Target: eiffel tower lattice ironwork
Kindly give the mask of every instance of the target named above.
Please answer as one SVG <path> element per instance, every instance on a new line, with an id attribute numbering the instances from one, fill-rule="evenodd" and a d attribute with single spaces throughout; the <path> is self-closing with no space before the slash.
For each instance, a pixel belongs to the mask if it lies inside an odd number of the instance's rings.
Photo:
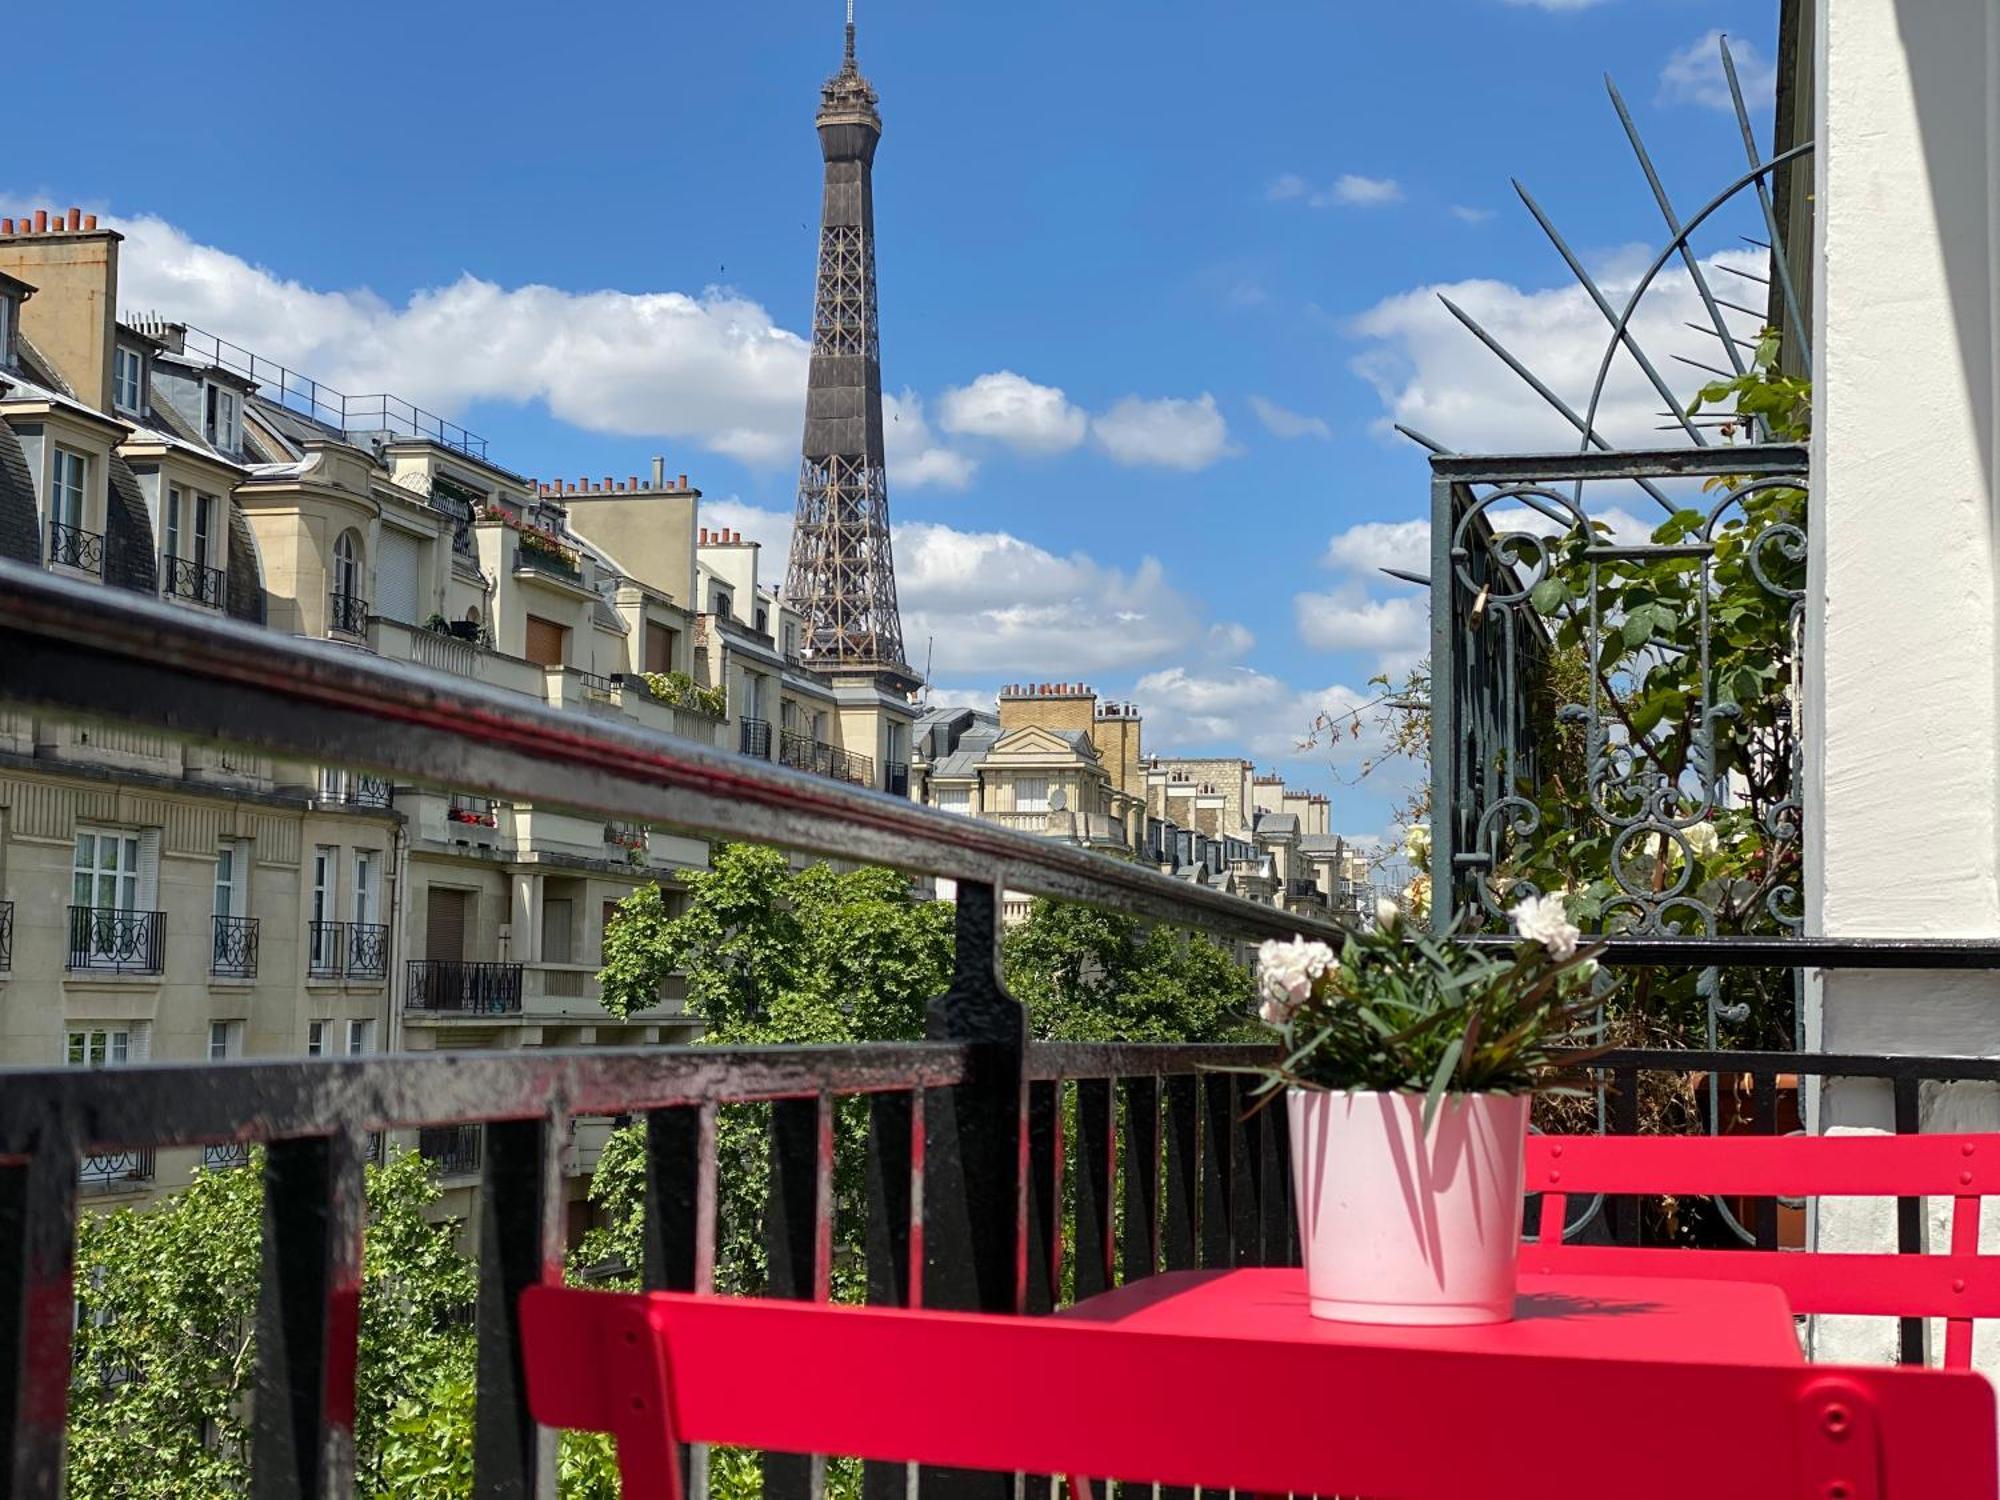
<path id="1" fill-rule="evenodd" d="M 881 132 L 876 93 L 857 69 L 851 5 L 842 68 L 824 84 L 816 122 L 825 165 L 809 381 L 796 512 L 786 583 L 789 600 L 806 616 L 806 654 L 813 665 L 890 673 L 913 688 L 916 681 L 906 664 L 895 584 L 887 499 L 875 280 L 872 163 Z"/>

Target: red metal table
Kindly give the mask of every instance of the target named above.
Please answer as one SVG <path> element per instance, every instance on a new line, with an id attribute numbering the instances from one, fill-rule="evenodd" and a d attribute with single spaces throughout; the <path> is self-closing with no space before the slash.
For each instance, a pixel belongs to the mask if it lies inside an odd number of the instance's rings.
<path id="1" fill-rule="evenodd" d="M 1793 1316 L 1783 1292 L 1772 1286 L 1742 1281 L 1523 1274 L 1513 1322 L 1455 1327 L 1399 1327 L 1329 1322 L 1310 1317 L 1302 1269 L 1260 1268 L 1169 1273 L 1122 1286 L 1063 1311 L 1059 1317 L 1115 1326 L 1122 1331 L 1197 1337 L 1222 1335 L 1271 1343 L 1422 1350 L 1442 1354 L 1497 1354 L 1575 1359 L 1630 1359 L 1637 1354 L 1656 1362 L 1767 1366 L 1804 1363 Z"/>
<path id="2" fill-rule="evenodd" d="M 529 1289 L 521 1303 L 530 1403 L 539 1422 L 616 1433 L 626 1496 L 678 1500 L 676 1444 L 706 1442 L 987 1470 L 1139 1479 L 1261 1493 L 1534 1500 L 1571 1488 L 1641 1500 L 1685 1500 L 1692 1484 L 1713 1500 L 1995 1500 L 1993 1389 L 1977 1374 L 1909 1369 L 1841 1369 L 1804 1363 L 1785 1296 L 1767 1283 L 1533 1274 L 1525 1279 L 1516 1320 L 1500 1325 L 1420 1329 L 1327 1323 L 1309 1317 L 1300 1270 L 1173 1273 L 1128 1285 L 1053 1317 L 1033 1318 L 677 1294 L 619 1294 L 548 1286 Z"/>

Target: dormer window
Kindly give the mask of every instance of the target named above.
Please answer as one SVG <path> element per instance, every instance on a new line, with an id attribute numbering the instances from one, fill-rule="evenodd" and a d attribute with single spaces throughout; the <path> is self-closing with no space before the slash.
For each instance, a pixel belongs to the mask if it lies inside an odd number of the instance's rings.
<path id="1" fill-rule="evenodd" d="M 761 634 L 768 634 L 768 610 L 760 606 L 755 613 L 755 630 Z"/>
<path id="2" fill-rule="evenodd" d="M 12 297 L 0 293 L 0 366 L 8 366 L 14 363 L 13 345 L 17 303 Z"/>
<path id="3" fill-rule="evenodd" d="M 211 382 L 206 388 L 204 427 L 204 435 L 209 444 L 220 451 L 234 453 L 240 448 L 240 406 L 238 393 Z"/>
<path id="4" fill-rule="evenodd" d="M 729 596 L 721 590 L 711 590 L 711 607 L 714 614 L 720 617 L 727 617 L 731 613 Z"/>
<path id="5" fill-rule="evenodd" d="M 144 361 L 140 350 L 121 345 L 114 350 L 113 392 L 114 406 L 121 411 L 136 414 L 143 412 L 144 378 Z"/>

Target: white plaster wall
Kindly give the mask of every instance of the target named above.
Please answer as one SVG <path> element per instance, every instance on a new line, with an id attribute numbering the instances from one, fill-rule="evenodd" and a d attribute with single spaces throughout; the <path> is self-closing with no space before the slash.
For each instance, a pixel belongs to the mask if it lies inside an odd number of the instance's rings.
<path id="1" fill-rule="evenodd" d="M 1996 312 L 2000 286 L 2000 11 L 1991 0 L 1818 0 L 1817 297 L 1815 340 L 1814 506 L 1809 569 L 1807 834 L 1809 927 L 1830 936 L 1999 936 L 2000 926 L 2000 563 L 1996 563 Z M 1826 1051 L 2000 1053 L 2000 983 L 1977 976 L 1827 974 L 1809 1003 L 1809 1042 Z M 1891 1102 L 1880 1088 L 1830 1085 L 1813 1102 L 1817 1128 L 1891 1125 Z M 1830 1203 L 1817 1215 L 1818 1243 L 1828 1248 L 1892 1247 L 1894 1234 L 1868 1206 Z M 2000 1128 L 2000 1096 L 1989 1090 L 1949 1090 L 1925 1098 L 1926 1128 Z M 1823 1357 L 1892 1358 L 1891 1327 L 1822 1319 L 1817 1348 Z"/>

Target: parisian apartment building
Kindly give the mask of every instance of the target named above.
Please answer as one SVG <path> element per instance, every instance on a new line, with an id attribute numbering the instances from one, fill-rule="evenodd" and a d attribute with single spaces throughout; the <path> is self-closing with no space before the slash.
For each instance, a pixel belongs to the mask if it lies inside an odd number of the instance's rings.
<path id="1" fill-rule="evenodd" d="M 1101 700 L 1087 683 L 1010 684 L 999 692 L 994 711 L 959 706 L 930 708 L 916 722 L 915 795 L 930 806 L 1142 862 L 1190 882 L 1318 917 L 1353 917 L 1363 911 L 1371 886 L 1368 854 L 1331 831 L 1327 796 L 1287 786 L 1281 774 L 1257 772 L 1253 762 L 1238 758 L 1175 758 L 1145 753 L 1142 713 L 1134 703 Z M 1027 898 L 1009 897 L 1004 915 L 1019 922 L 1029 909 Z"/>
<path id="2" fill-rule="evenodd" d="M 580 716 L 631 724 L 897 795 L 909 795 L 915 707 L 876 681 L 815 670 L 801 648 L 802 622 L 765 575 L 756 543 L 702 521 L 700 491 L 656 459 L 647 475 L 538 479 L 510 470 L 479 436 L 391 395 L 349 396 L 164 314 L 119 313 L 119 234 L 74 211 L 0 221 L 0 554 L 108 588 L 473 679 Z M 600 1008 L 596 978 L 607 917 L 630 891 L 706 865 L 703 842 L 458 789 L 396 784 L 341 765 L 299 764 L 122 729 L 71 726 L 0 714 L 0 1063 L 101 1065 L 260 1056 L 674 1043 L 695 1034 L 676 988 L 626 1022 Z M 88 1193 L 140 1196 L 243 1157 L 221 1148 L 93 1159 L 83 1169 Z M 480 1163 L 477 1130 L 426 1132 L 417 1143 L 451 1182 L 471 1183 Z M 604 1130 L 579 1128 L 571 1192 L 580 1193 Z"/>

